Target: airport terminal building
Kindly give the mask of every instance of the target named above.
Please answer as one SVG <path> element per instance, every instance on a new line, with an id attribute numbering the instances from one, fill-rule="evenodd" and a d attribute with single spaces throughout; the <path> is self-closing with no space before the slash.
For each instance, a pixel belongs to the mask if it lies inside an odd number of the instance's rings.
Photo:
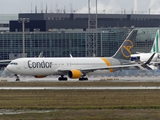
<path id="1" fill-rule="evenodd" d="M 0 14 L 0 32 L 5 31 L 9 31 L 10 30 L 9 27 L 10 29 L 9 22 L 12 20 L 17 20 L 18 19 L 18 15 L 16 14 Z"/>
<path id="2" fill-rule="evenodd" d="M 29 18 L 29 22 L 25 24 L 25 26 L 26 30 L 31 31 L 48 31 L 51 29 L 81 29 L 85 30 L 88 29 L 88 20 L 89 16 L 88 14 L 84 14 L 72 13 L 71 14 L 67 13 L 20 13 L 19 16 L 19 18 Z M 119 27 L 143 27 L 160 27 L 160 15 L 142 14 L 98 14 L 97 17 L 97 28 Z M 22 26 L 19 21 L 20 20 L 14 21 L 16 20 L 11 20 L 10 23 L 10 32 L 21 31 L 22 31 Z M 95 20 L 96 16 L 95 14 L 91 14 L 89 18 Z"/>
<path id="3" fill-rule="evenodd" d="M 37 57 L 42 51 L 44 57 L 69 57 L 69 54 L 72 54 L 73 57 L 83 57 L 87 56 L 86 51 L 87 53 L 87 45 L 86 40 L 89 33 L 93 34 L 93 37 L 95 37 L 95 31 L 88 32 L 88 14 L 83 14 L 51 13 L 20 13 L 17 18 L 29 18 L 29 22 L 25 23 L 25 51 L 28 57 Z M 160 27 L 160 15 L 143 15 L 129 14 L 131 15 L 123 14 L 98 14 L 97 35 L 97 56 L 112 56 L 125 39 L 130 32 L 134 28 L 138 29 L 138 33 L 136 38 L 135 51 L 133 52 L 149 52 L 151 48 L 157 31 Z M 0 39 L 1 43 L 0 46 L 0 59 L 14 59 L 21 56 L 22 52 L 22 23 L 19 22 L 19 20 L 10 20 L 9 26 L 10 32 L 0 32 Z M 94 16 L 94 14 L 90 16 Z"/>

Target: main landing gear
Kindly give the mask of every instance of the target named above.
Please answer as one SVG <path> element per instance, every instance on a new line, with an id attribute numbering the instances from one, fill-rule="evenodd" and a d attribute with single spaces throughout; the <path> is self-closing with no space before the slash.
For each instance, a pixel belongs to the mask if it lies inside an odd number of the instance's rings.
<path id="1" fill-rule="evenodd" d="M 85 72 L 81 78 L 79 78 L 79 81 L 83 81 L 88 80 L 88 78 L 84 76 L 86 76 Z"/>
<path id="2" fill-rule="evenodd" d="M 57 79 L 60 81 L 67 81 L 67 77 L 64 77 L 64 75 L 60 75 L 62 76 Z"/>
<path id="3" fill-rule="evenodd" d="M 84 76 L 86 75 L 82 76 L 83 77 L 79 78 L 79 81 L 89 80 L 88 79 L 87 77 Z"/>
<path id="4" fill-rule="evenodd" d="M 20 81 L 19 76 L 16 74 L 15 73 L 16 81 Z"/>

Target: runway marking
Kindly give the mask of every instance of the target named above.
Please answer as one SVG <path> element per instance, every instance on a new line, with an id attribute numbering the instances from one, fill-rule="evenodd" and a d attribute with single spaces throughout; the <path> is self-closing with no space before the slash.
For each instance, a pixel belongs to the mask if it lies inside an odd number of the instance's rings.
<path id="1" fill-rule="evenodd" d="M 139 87 L 133 87 L 127 86 L 129 87 L 0 87 L 0 90 L 155 90 L 153 89 L 157 90 L 160 89 L 160 86 L 146 87 L 141 86 Z"/>

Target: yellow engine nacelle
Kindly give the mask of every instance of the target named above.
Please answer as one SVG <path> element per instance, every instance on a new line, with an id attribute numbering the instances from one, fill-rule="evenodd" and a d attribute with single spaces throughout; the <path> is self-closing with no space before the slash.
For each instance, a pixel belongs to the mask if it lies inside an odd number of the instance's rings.
<path id="1" fill-rule="evenodd" d="M 74 79 L 79 78 L 83 75 L 82 74 L 80 70 L 73 69 L 75 70 L 70 70 L 68 73 L 69 78 L 73 78 Z"/>

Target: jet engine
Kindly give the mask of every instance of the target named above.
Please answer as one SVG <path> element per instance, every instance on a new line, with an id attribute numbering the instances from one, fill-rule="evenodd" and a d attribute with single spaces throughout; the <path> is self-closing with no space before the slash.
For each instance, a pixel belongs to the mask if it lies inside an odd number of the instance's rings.
<path id="1" fill-rule="evenodd" d="M 75 70 L 70 70 L 68 73 L 69 78 L 73 78 L 74 79 L 79 78 L 83 75 L 82 74 L 80 70 L 73 69 Z"/>

